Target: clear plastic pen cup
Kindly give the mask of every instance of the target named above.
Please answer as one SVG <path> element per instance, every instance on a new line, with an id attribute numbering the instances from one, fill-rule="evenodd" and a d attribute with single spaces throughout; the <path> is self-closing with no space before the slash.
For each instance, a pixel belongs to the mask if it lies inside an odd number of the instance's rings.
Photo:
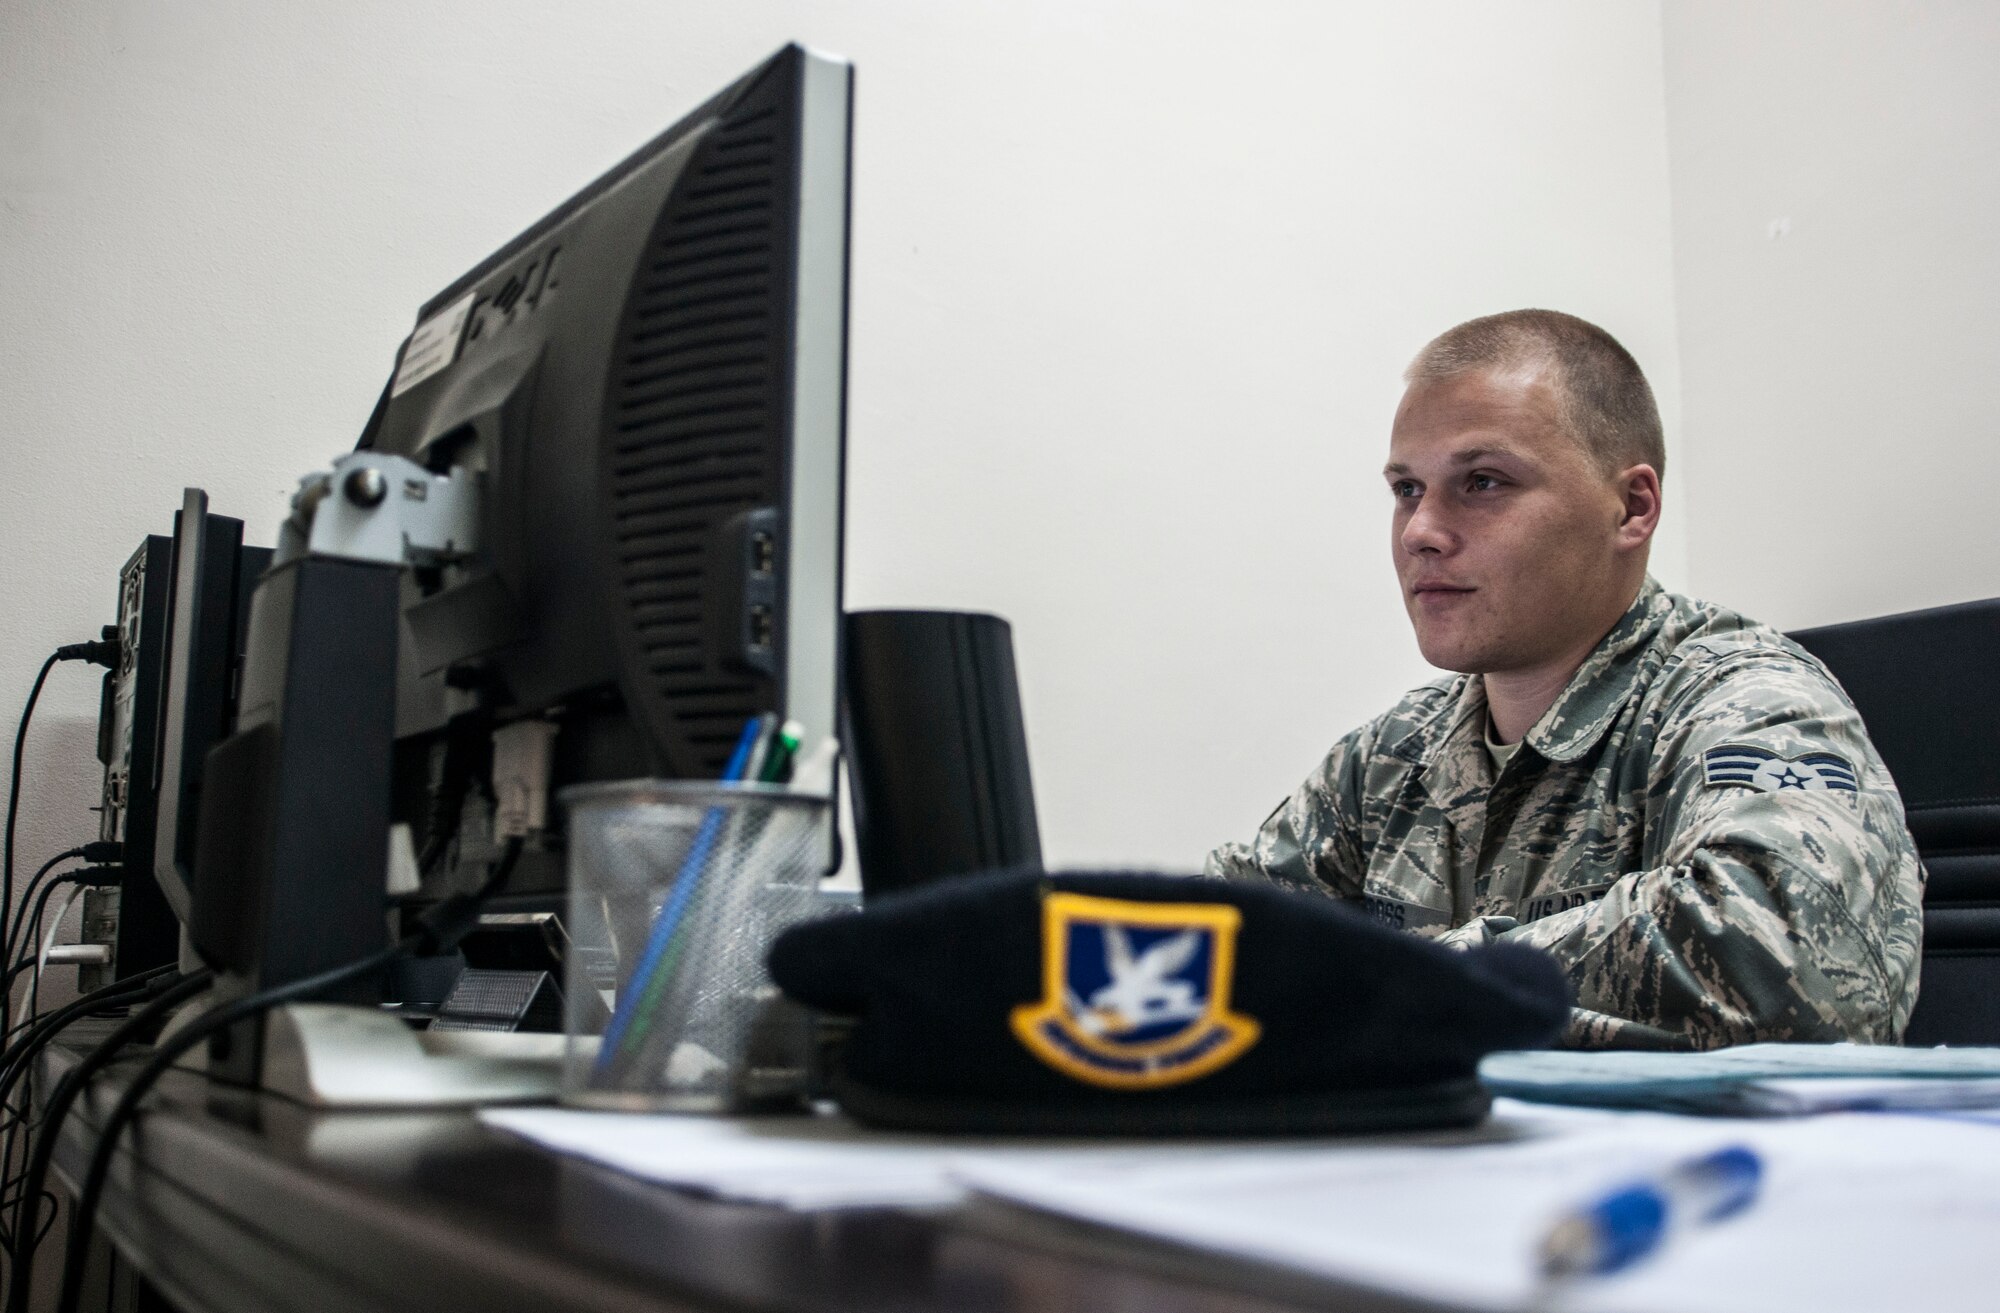
<path id="1" fill-rule="evenodd" d="M 571 952 L 567 973 L 563 1101 L 584 1106 L 691 1112 L 733 1112 L 796 1107 L 804 1096 L 810 1033 L 805 1012 L 781 996 L 764 967 L 765 953 L 781 931 L 821 910 L 817 889 L 829 849 L 830 802 L 826 797 L 791 793 L 782 786 L 639 780 L 572 787 L 559 795 L 567 811 Z"/>

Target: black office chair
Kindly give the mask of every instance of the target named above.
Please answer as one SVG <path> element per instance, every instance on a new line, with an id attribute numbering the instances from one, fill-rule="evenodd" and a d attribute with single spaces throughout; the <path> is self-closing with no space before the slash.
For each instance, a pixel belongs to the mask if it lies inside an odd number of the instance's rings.
<path id="1" fill-rule="evenodd" d="M 1905 1037 L 1906 1044 L 2000 1044 L 2000 598 L 1800 631 L 1790 636 L 1826 663 L 1853 699 L 1903 798 L 1909 824 L 1929 875 L 1924 901 L 1924 944 L 1919 998 Z"/>

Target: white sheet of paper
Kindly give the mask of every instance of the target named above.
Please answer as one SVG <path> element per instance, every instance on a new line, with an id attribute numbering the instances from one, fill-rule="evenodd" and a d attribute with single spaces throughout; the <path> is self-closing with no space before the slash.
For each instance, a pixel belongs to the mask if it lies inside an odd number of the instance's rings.
<path id="1" fill-rule="evenodd" d="M 1503 1100 L 1500 1116 L 1525 1132 L 1515 1143 L 1438 1149 L 1378 1146 L 1337 1149 L 1231 1150 L 1204 1160 L 1152 1161 L 1130 1156 L 1027 1164 L 972 1156 L 956 1163 L 957 1177 L 981 1192 L 1030 1207 L 1346 1281 L 1477 1308 L 1530 1309 L 1542 1298 L 1531 1262 L 1546 1226 L 1563 1211 L 1674 1161 L 1732 1144 L 1748 1144 L 1765 1156 L 1767 1175 L 1759 1202 L 1734 1219 L 1677 1234 L 1651 1262 L 1563 1291 L 1561 1308 L 1622 1313 L 1699 1309 L 1723 1313 L 1813 1313 L 1910 1308 L 1987 1311 L 1995 1305 L 1990 1252 L 2000 1232 L 2000 1128 L 1958 1120 L 1857 1114 L 1778 1122 L 1568 1111 L 1550 1117 Z"/>
<path id="2" fill-rule="evenodd" d="M 1134 1141 L 902 1135 L 868 1130 L 841 1116 L 718 1117 L 632 1114 L 541 1107 L 495 1107 L 479 1111 L 481 1122 L 562 1153 L 587 1159 L 640 1178 L 719 1197 L 803 1210 L 875 1207 L 934 1207 L 962 1201 L 968 1189 L 953 1176 L 952 1165 L 969 1154 L 986 1163 L 1167 1162 L 1351 1145 L 1352 1140 L 1264 1141 Z M 1498 1126 L 1401 1138 L 1400 1143 L 1470 1143 L 1512 1133 Z M 1537 1119 L 1565 1116 L 1567 1109 L 1535 1110 Z"/>
<path id="3" fill-rule="evenodd" d="M 542 1108 L 485 1109 L 485 1123 L 646 1179 L 725 1197 L 800 1209 L 951 1205 L 971 1189 L 1022 1206 L 1344 1281 L 1482 1309 L 1530 1309 L 1541 1298 L 1531 1260 L 1551 1219 L 1613 1187 L 1723 1145 L 1747 1144 L 1764 1156 L 1767 1176 L 1760 1200 L 1737 1218 L 1675 1234 L 1661 1254 L 1627 1272 L 1566 1289 L 1559 1307 L 1579 1313 L 1656 1313 L 1697 1308 L 1714 1313 L 1836 1313 L 1915 1308 L 1941 1313 L 1993 1309 L 1992 1252 L 2000 1231 L 2000 1123 L 1969 1115 L 1840 1114 L 1796 1120 L 1698 1118 L 1554 1107 L 1499 1100 L 1493 1121 L 1480 1131 L 1352 1140 L 1146 1144 L 994 1140 L 876 1134 L 835 1116 L 742 1119 L 631 1115 Z"/>

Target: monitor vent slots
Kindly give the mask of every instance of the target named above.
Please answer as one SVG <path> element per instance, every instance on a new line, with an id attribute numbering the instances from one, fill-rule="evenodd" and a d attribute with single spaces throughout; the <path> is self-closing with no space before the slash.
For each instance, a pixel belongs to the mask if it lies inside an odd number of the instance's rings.
<path id="1" fill-rule="evenodd" d="M 773 682 L 723 659 L 721 640 L 703 617 L 724 563 L 713 561 L 722 524 L 744 511 L 778 503 L 786 416 L 780 413 L 790 292 L 784 277 L 791 159 L 768 79 L 709 133 L 689 162 L 644 252 L 645 266 L 625 310 L 604 439 L 603 464 L 627 642 L 637 650 L 652 687 L 637 689 L 636 713 L 655 725 L 684 771 L 718 777 L 746 719 L 776 703 Z"/>

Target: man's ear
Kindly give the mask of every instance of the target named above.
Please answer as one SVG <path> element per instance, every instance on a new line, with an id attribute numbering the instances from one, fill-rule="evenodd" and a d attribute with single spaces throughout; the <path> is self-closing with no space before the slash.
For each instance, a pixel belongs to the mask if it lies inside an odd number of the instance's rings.
<path id="1" fill-rule="evenodd" d="M 1650 541 L 1657 527 L 1662 507 L 1660 478 L 1656 470 L 1649 464 L 1642 463 L 1623 470 L 1614 480 L 1621 499 L 1622 515 L 1616 532 L 1619 547 L 1629 549 L 1641 547 Z"/>

